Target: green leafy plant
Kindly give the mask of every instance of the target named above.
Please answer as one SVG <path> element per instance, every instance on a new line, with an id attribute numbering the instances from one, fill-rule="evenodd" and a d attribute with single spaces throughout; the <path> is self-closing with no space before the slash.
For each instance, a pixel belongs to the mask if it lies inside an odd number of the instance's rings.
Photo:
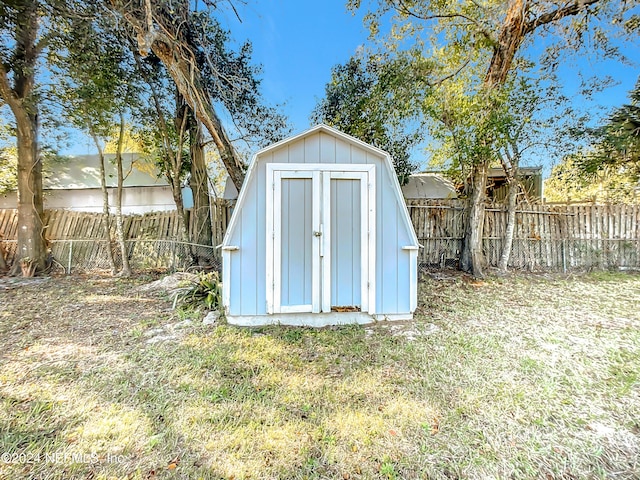
<path id="1" fill-rule="evenodd" d="M 219 277 L 219 273 L 215 271 L 206 273 L 202 271 L 195 280 L 189 281 L 188 285 L 177 290 L 174 297 L 173 309 L 179 304 L 184 307 L 190 307 L 195 308 L 203 306 L 208 309 L 213 310 L 219 309 L 222 305 L 222 283 Z"/>

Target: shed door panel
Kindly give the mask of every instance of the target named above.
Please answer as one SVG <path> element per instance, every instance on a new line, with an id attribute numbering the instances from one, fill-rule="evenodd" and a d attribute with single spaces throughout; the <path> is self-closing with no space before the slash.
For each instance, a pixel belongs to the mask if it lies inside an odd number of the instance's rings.
<path id="1" fill-rule="evenodd" d="M 312 221 L 312 178 L 282 178 L 281 183 L 281 299 L 281 307 L 289 307 L 298 306 L 304 310 L 311 311 L 312 297 L 312 243 L 313 238 Z M 306 310 L 303 306 L 308 306 Z"/>
<path id="2" fill-rule="evenodd" d="M 375 304 L 370 297 L 375 290 L 369 287 L 375 282 L 375 241 L 368 232 L 375 231 L 375 179 L 373 166 L 286 164 L 267 164 L 267 177 L 271 193 L 267 196 L 266 213 L 267 313 L 312 313 L 329 312 L 335 307 L 356 307 L 365 312 L 374 313 Z"/>
<path id="3" fill-rule="evenodd" d="M 353 179 L 331 179 L 330 185 L 331 259 L 331 307 L 361 307 L 361 232 L 362 228 L 361 215 L 361 181 Z"/>

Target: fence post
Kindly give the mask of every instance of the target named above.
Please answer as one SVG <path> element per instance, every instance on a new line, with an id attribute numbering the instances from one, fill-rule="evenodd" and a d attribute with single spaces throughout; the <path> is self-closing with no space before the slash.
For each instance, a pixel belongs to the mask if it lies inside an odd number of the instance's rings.
<path id="1" fill-rule="evenodd" d="M 72 239 L 70 242 L 69 256 L 68 261 L 67 275 L 70 275 L 71 273 L 72 256 L 73 250 L 73 245 L 74 243 Z"/>
<path id="2" fill-rule="evenodd" d="M 566 240 L 564 237 L 561 242 L 561 252 L 563 269 L 563 273 L 565 273 L 565 275 L 567 271 L 566 256 Z"/>

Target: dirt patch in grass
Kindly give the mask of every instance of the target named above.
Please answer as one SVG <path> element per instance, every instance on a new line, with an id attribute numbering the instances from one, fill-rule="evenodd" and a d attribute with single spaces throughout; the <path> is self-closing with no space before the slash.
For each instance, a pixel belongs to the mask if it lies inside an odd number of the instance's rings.
<path id="1" fill-rule="evenodd" d="M 159 278 L 139 277 L 129 280 L 87 276 L 0 282 L 0 455 L 0 478 L 398 478 L 638 478 L 640 451 L 640 276 L 603 273 L 570 277 L 517 275 L 476 282 L 461 274 L 425 275 L 415 322 L 320 329 L 276 327 L 244 330 L 223 325 L 205 328 L 194 314 L 172 311 L 169 296 L 139 288 Z M 190 319 L 171 341 L 148 344 L 148 331 Z"/>

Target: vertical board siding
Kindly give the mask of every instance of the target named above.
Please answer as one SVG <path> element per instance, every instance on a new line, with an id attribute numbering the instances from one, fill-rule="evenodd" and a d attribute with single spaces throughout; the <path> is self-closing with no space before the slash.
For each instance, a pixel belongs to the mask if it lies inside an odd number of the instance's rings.
<path id="1" fill-rule="evenodd" d="M 281 305 L 285 306 L 304 305 L 311 305 L 312 301 L 312 212 L 311 179 L 282 179 L 282 199 L 281 206 L 276 205 L 275 209 L 280 208 L 282 222 L 281 241 Z"/>
<path id="2" fill-rule="evenodd" d="M 364 164 L 371 163 L 376 164 L 376 170 L 380 171 L 380 166 L 381 162 L 380 162 L 375 158 L 371 159 L 374 161 L 368 161 L 367 152 L 366 152 L 354 145 L 350 145 L 350 161 L 347 163 L 358 164 Z"/>
<path id="3" fill-rule="evenodd" d="M 336 154 L 336 138 L 332 136 L 323 133 L 319 133 L 319 163 L 337 163 Z"/>
<path id="4" fill-rule="evenodd" d="M 316 134 L 311 136 L 310 136 L 303 139 L 304 145 L 304 163 L 320 163 L 320 134 Z M 297 162 L 297 159 L 290 159 L 290 162 Z"/>
<path id="5" fill-rule="evenodd" d="M 303 140 L 290 144 L 287 147 L 288 152 L 287 163 L 311 163 L 306 160 L 306 154 L 305 143 Z"/>
<path id="6" fill-rule="evenodd" d="M 238 256 L 236 251 L 232 253 L 232 257 L 240 257 L 241 272 L 240 285 L 237 286 L 241 292 L 242 303 L 241 310 L 242 314 L 255 312 L 258 309 L 256 292 L 257 288 L 257 250 L 260 239 L 264 239 L 264 231 L 259 232 L 257 228 L 256 213 L 260 204 L 258 200 L 256 189 L 252 188 L 245 204 L 245 208 L 240 212 L 241 216 L 241 234 L 238 245 L 243 254 Z"/>
<path id="7" fill-rule="evenodd" d="M 273 163 L 290 163 L 290 157 L 291 155 L 290 148 L 288 145 L 274 151 L 274 152 L 265 159 L 266 162 Z M 260 164 L 257 165 L 260 167 Z"/>
<path id="8" fill-rule="evenodd" d="M 242 279 L 244 275 L 242 268 L 243 264 L 242 260 L 243 256 L 238 254 L 238 251 L 233 251 L 230 255 L 230 276 L 229 274 L 230 282 L 229 289 L 230 295 L 229 314 L 234 315 L 242 315 L 243 300 Z M 239 223 L 233 239 L 232 240 L 232 244 L 240 245 L 242 249 L 241 242 L 243 235 L 242 222 Z"/>
<path id="9" fill-rule="evenodd" d="M 335 139 L 335 163 L 358 163 L 352 161 L 351 152 L 351 145 L 345 142 L 340 139 Z"/>
<path id="10" fill-rule="evenodd" d="M 262 176 L 262 182 L 259 177 L 254 187 L 256 192 L 255 205 L 255 241 L 254 243 L 255 253 L 253 257 L 255 261 L 253 269 L 253 273 L 255 280 L 255 312 L 262 314 L 266 313 L 266 275 L 264 274 L 266 266 L 266 219 L 265 210 L 266 196 L 272 191 L 266 180 L 266 170 L 264 165 L 261 165 L 260 171 L 265 172 Z"/>
<path id="11" fill-rule="evenodd" d="M 361 184 L 359 180 L 332 179 L 330 183 L 331 226 L 330 230 L 331 254 L 331 306 L 361 306 Z"/>
<path id="12" fill-rule="evenodd" d="M 378 270 L 379 268 L 376 311 L 381 313 L 388 312 L 399 312 L 397 293 L 399 278 L 399 263 L 400 247 L 398 243 L 397 230 L 399 212 L 393 196 L 392 186 L 387 169 L 377 167 L 379 188 L 378 195 L 379 202 L 377 212 L 377 236 L 378 240 L 376 261 Z"/>

